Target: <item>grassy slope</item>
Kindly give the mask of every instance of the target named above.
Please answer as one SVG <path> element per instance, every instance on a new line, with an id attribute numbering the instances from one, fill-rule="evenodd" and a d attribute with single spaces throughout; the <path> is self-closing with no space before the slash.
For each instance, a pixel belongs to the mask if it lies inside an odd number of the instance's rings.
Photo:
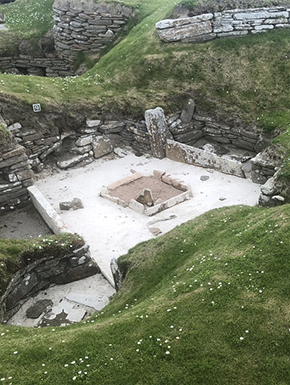
<path id="1" fill-rule="evenodd" d="M 229 119 L 240 117 L 247 122 L 253 122 L 270 131 L 278 128 L 288 132 L 289 127 L 290 81 L 289 30 L 281 30 L 238 39 L 221 39 L 202 44 L 165 44 L 160 42 L 155 31 L 155 23 L 170 14 L 178 0 L 148 0 L 144 1 L 130 0 L 125 3 L 130 3 L 138 9 L 139 22 L 122 41 L 109 52 L 86 74 L 78 78 L 54 79 L 6 75 L 0 75 L 0 86 L 2 93 L 24 100 L 28 103 L 40 102 L 44 105 L 83 104 L 88 103 L 98 108 L 103 108 L 112 111 L 141 116 L 145 109 L 159 105 L 169 111 L 179 109 L 185 98 L 191 95 L 196 97 L 199 108 Z M 289 145 L 288 134 L 280 137 L 279 142 L 288 149 Z M 284 168 L 284 175 L 290 177 L 290 165 L 288 160 Z M 18 0 L 19 4 L 25 1 L 32 0 Z"/>
<path id="2" fill-rule="evenodd" d="M 128 273 L 121 290 L 104 312 L 86 322 L 63 328 L 27 329 L 16 327 L 0 326 L 0 376 L 5 384 L 99 384 L 220 384 L 251 385 L 288 384 L 290 380 L 289 297 L 289 280 L 290 268 L 288 252 L 290 244 L 289 205 L 273 209 L 235 207 L 212 211 L 154 240 L 140 244 L 121 259 L 124 268 L 130 266 Z"/>

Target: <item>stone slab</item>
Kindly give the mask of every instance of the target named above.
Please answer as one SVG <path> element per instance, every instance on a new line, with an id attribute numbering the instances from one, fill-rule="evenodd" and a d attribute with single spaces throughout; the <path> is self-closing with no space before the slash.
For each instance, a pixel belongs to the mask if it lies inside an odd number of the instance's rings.
<path id="1" fill-rule="evenodd" d="M 56 234 L 64 232 L 71 232 L 56 212 L 41 193 L 36 186 L 31 186 L 27 188 L 31 198 L 31 199 L 35 207 L 50 229 Z"/>

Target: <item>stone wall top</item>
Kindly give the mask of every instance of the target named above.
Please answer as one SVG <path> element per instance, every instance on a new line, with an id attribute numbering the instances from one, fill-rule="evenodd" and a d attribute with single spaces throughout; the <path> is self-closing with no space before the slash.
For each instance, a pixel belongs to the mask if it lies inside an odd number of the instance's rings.
<path id="1" fill-rule="evenodd" d="M 221 12 L 209 13 L 191 17 L 185 17 L 177 19 L 170 19 L 159 21 L 156 25 L 157 32 L 161 40 L 168 42 L 180 41 L 185 42 L 200 41 L 204 41 L 216 38 L 244 36 L 248 34 L 253 34 L 263 32 L 277 28 L 290 28 L 290 6 L 280 7 L 240 9 L 226 10 Z"/>

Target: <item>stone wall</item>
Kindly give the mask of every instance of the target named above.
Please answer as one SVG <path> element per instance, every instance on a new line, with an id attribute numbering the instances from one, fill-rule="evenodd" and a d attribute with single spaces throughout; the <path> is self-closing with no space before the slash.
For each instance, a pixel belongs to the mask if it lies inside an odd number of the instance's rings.
<path id="1" fill-rule="evenodd" d="M 265 139 L 261 131 L 255 126 L 240 126 L 218 122 L 196 111 L 195 102 L 190 99 L 182 111 L 172 115 L 166 116 L 161 108 L 146 111 L 145 116 L 146 120 L 131 120 L 120 117 L 113 117 L 96 112 L 70 111 L 49 112 L 44 110 L 38 113 L 24 112 L 22 121 L 14 122 L 9 116 L 5 116 L 7 123 L 7 129 L 14 138 L 14 147 L 1 153 L 0 164 L 0 175 L 2 179 L 0 195 L 0 214 L 28 199 L 27 187 L 31 185 L 33 175 L 43 170 L 44 165 L 48 162 L 61 169 L 66 169 L 84 166 L 105 155 L 124 156 L 122 148 L 127 145 L 137 154 L 151 154 L 156 157 L 170 156 L 173 160 L 181 156 L 173 153 L 173 148 L 180 152 L 182 148 L 201 159 L 208 159 L 201 164 L 194 163 L 206 167 L 211 167 L 243 177 L 244 163 L 252 159 L 252 169 L 250 175 L 255 183 L 264 183 L 277 172 L 283 161 L 282 157 L 273 156 L 272 159 L 265 148 L 269 145 L 271 138 Z M 158 134 L 161 129 L 163 138 L 158 139 Z M 173 142 L 168 147 L 168 138 Z M 176 147 L 176 143 L 181 145 Z M 211 163 L 209 159 L 214 159 Z"/>
<path id="2" fill-rule="evenodd" d="M 29 196 L 27 188 L 33 184 L 33 172 L 29 163 L 25 148 L 17 143 L 13 138 L 11 134 L 9 140 L 7 141 L 0 148 L 0 215 L 5 212 L 12 210 L 17 207 L 21 207 L 27 204 L 29 200 Z"/>
<path id="3" fill-rule="evenodd" d="M 109 4 L 94 3 L 94 0 L 88 0 L 85 2 L 74 0 L 56 0 L 53 6 L 54 18 L 54 24 L 55 47 L 60 56 L 67 59 L 74 60 L 79 52 L 98 52 L 113 41 L 126 23 L 128 19 L 132 14 L 132 9 L 116 3 Z"/>
<path id="4" fill-rule="evenodd" d="M 95 53 L 108 46 L 117 36 L 133 13 L 132 9 L 116 3 L 101 4 L 97 4 L 90 0 L 83 2 L 76 0 L 56 0 L 53 6 L 54 20 L 54 26 L 53 31 L 46 34 L 38 43 L 27 40 L 20 41 L 18 48 L 19 54 L 12 56 L 0 57 L 0 71 L 8 73 L 54 77 L 59 77 L 72 76 L 76 74 L 74 66 L 74 62 L 80 52 Z M 80 70 L 76 73 L 80 75 Z"/>
<path id="5" fill-rule="evenodd" d="M 39 76 L 52 77 L 58 77 L 73 76 L 75 73 L 72 62 L 66 61 L 56 55 L 50 55 L 50 57 L 41 57 L 30 55 L 21 55 L 18 57 L 0 57 L 0 70 L 6 73 L 19 74 Z"/>
<path id="6" fill-rule="evenodd" d="M 49 257 L 44 257 L 29 264 L 24 268 L 18 271 L 11 281 L 5 293 L 1 298 L 0 307 L 0 322 L 5 322 L 11 318 L 19 309 L 25 301 L 42 290 L 46 289 L 52 284 L 61 285 L 88 277 L 100 272 L 99 267 L 91 258 L 88 245 L 85 245 L 79 249 L 68 252 L 61 256 L 57 256 L 53 255 Z"/>
<path id="7" fill-rule="evenodd" d="M 179 41 L 186 42 L 205 41 L 217 38 L 228 37 L 235 37 L 258 33 L 279 28 L 286 28 L 290 27 L 290 8 L 278 6 L 280 7 L 242 9 L 226 10 L 222 12 L 209 13 L 196 16 L 183 18 L 162 20 L 156 24 L 157 33 L 162 41 L 169 42 Z"/>

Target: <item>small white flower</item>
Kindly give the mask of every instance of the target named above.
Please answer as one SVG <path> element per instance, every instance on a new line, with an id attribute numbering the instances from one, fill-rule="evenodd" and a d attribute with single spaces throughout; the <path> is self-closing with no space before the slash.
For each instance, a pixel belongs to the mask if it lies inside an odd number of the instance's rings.
<path id="1" fill-rule="evenodd" d="M 244 337 L 240 337 L 240 340 L 244 340 Z"/>
<path id="2" fill-rule="evenodd" d="M 169 355 L 170 353 L 170 351 L 166 351 L 165 354 Z"/>

